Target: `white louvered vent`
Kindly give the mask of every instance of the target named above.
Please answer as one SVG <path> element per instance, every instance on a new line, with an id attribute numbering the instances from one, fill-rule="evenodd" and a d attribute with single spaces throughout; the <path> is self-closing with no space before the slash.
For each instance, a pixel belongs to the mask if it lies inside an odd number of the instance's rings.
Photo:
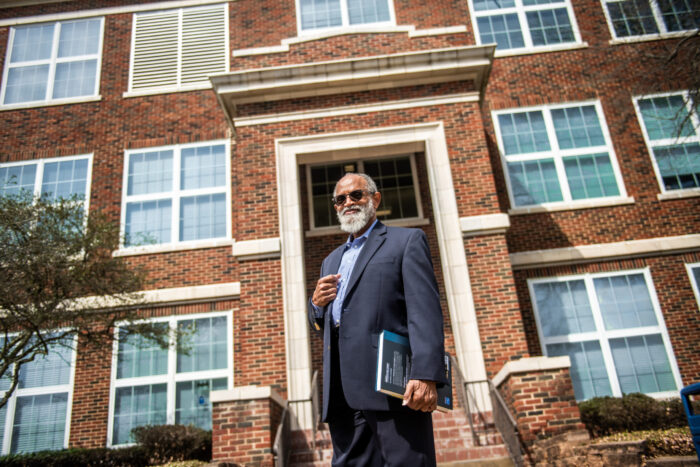
<path id="1" fill-rule="evenodd" d="M 176 87 L 208 83 L 207 75 L 226 71 L 227 42 L 226 33 L 226 5 L 215 5 L 201 8 L 193 8 L 135 15 L 134 45 L 131 82 L 130 90 L 137 90 L 164 87 Z"/>

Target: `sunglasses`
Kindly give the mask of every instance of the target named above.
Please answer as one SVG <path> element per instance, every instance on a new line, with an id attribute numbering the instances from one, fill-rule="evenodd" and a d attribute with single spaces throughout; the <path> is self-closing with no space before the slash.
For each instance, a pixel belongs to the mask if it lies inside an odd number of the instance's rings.
<path id="1" fill-rule="evenodd" d="M 336 205 L 340 206 L 344 204 L 348 196 L 349 196 L 352 201 L 357 202 L 363 199 L 364 195 L 370 193 L 365 190 L 355 190 L 347 194 L 341 194 L 331 198 L 332 202 Z"/>

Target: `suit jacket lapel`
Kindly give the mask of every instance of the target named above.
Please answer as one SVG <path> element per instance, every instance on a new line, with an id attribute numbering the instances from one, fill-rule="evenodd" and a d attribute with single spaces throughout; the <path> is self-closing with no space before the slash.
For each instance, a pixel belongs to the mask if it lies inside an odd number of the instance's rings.
<path id="1" fill-rule="evenodd" d="M 370 234 L 354 266 L 346 292 L 346 299 L 352 291 L 358 280 L 362 274 L 369 261 L 384 242 L 386 237 L 386 226 L 379 221 Z"/>

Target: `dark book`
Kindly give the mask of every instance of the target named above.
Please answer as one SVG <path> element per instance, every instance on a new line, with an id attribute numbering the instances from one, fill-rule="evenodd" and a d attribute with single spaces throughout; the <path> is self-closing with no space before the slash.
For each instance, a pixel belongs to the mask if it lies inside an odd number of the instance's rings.
<path id="1" fill-rule="evenodd" d="M 401 335 L 385 330 L 379 335 L 376 380 L 376 390 L 385 394 L 402 399 L 408 382 L 411 368 L 411 353 L 408 339 Z M 450 355 L 445 352 L 444 361 L 445 372 L 447 384 L 437 384 L 438 399 L 437 409 L 444 412 L 453 410 L 451 363 Z"/>

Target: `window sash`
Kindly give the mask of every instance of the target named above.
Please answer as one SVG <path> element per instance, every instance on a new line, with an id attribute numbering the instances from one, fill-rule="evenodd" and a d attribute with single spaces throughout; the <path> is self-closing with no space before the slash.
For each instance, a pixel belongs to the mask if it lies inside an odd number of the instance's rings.
<path id="1" fill-rule="evenodd" d="M 10 33 L 0 101 L 2 106 L 19 106 L 27 104 L 37 104 L 57 101 L 81 99 L 97 96 L 100 78 L 102 43 L 104 24 L 104 18 L 90 18 L 35 25 L 13 27 Z M 32 54 L 32 43 L 22 48 L 18 43 L 25 31 L 41 29 L 45 31 L 48 26 L 52 28 L 50 42 L 45 37 L 43 50 L 36 52 L 43 55 L 16 58 L 15 53 Z M 78 25 L 87 24 L 89 36 L 85 38 L 83 46 L 93 49 L 64 53 L 65 45 L 73 41 L 64 41 L 63 33 Z M 99 28 L 95 34 L 95 27 Z"/>
<path id="2" fill-rule="evenodd" d="M 543 354 L 548 356 L 569 355 L 572 361 L 572 372 L 577 400 L 606 395 L 621 396 L 630 386 L 635 378 L 640 388 L 648 387 L 641 381 L 649 381 L 649 371 L 642 357 L 631 362 L 632 366 L 623 367 L 618 348 L 622 342 L 632 342 L 639 346 L 640 339 L 645 342 L 653 342 L 657 349 L 660 341 L 663 347 L 663 353 L 656 352 L 652 359 L 662 380 L 651 394 L 664 397 L 680 386 L 681 382 L 670 342 L 648 269 L 637 270 L 527 280 Z M 596 281 L 611 281 L 628 280 L 631 278 L 641 279 L 646 288 L 646 299 L 652 309 L 653 317 L 624 328 L 612 328 L 606 326 L 605 313 L 601 303 L 600 289 L 596 287 Z M 568 330 L 559 327 L 560 334 L 553 333 L 550 321 L 557 318 L 558 309 L 551 315 L 547 314 L 538 298 L 538 291 L 545 287 L 575 284 L 585 284 L 585 295 L 594 327 L 589 324 L 583 329 Z M 593 362 L 593 367 L 574 367 L 581 362 Z M 601 374 L 600 354 L 605 368 L 605 375 Z M 669 390 L 670 380 L 676 386 Z M 587 350 L 583 354 L 581 346 L 586 346 Z M 609 390 L 605 382 L 605 377 L 609 383 Z"/>
<path id="3" fill-rule="evenodd" d="M 299 34 L 314 34 L 341 29 L 358 29 L 395 24 L 393 4 L 393 0 L 323 0 L 321 7 L 326 11 L 317 11 L 316 6 L 320 4 L 320 0 L 296 0 L 297 24 Z M 358 16 L 371 13 L 376 21 L 364 21 Z M 333 15 L 323 17 L 322 14 Z"/>
<path id="4" fill-rule="evenodd" d="M 698 305 L 698 309 L 700 312 L 700 263 L 696 263 L 692 264 L 687 264 L 686 267 L 694 294 Z"/>
<path id="5" fill-rule="evenodd" d="M 676 11 L 675 6 L 682 2 L 670 2 L 666 0 L 657 1 L 643 0 L 602 0 L 605 13 L 611 33 L 614 38 L 621 39 L 641 37 L 652 37 L 662 34 L 668 34 L 677 32 L 690 31 L 700 26 L 700 8 L 696 7 L 693 11 L 693 0 L 682 0 L 684 11 Z M 694 16 L 694 26 L 689 23 L 693 21 Z M 635 16 L 631 16 L 632 9 Z"/>

